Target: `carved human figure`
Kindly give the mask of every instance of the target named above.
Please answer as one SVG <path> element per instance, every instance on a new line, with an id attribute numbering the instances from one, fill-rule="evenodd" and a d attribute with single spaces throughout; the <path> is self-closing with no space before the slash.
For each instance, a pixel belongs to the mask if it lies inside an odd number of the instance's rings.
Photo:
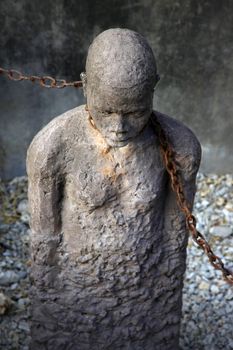
<path id="1" fill-rule="evenodd" d="M 178 349 L 182 301 L 183 275 L 185 271 L 186 249 L 188 236 L 183 215 L 178 208 L 160 152 L 158 137 L 150 118 L 157 118 L 175 151 L 178 170 L 182 179 L 187 199 L 192 206 L 195 190 L 195 179 L 200 160 L 200 146 L 194 134 L 181 123 L 159 112 L 152 113 L 153 94 L 157 79 L 157 70 L 153 53 L 145 39 L 137 33 L 126 29 L 110 29 L 99 35 L 90 46 L 87 59 L 85 89 L 88 108 L 80 106 L 54 119 L 36 135 L 28 151 L 27 166 L 29 181 L 29 196 L 31 212 L 31 242 L 33 287 L 31 291 L 32 307 L 32 338 L 31 349 L 67 350 L 124 349 L 131 350 Z"/>

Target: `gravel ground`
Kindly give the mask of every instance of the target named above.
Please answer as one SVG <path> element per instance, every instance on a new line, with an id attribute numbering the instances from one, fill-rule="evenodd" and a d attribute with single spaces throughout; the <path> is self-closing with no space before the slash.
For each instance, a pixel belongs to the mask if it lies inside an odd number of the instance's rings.
<path id="1" fill-rule="evenodd" d="M 30 284 L 29 276 L 30 262 L 28 254 L 28 247 L 30 231 L 28 226 L 27 197 L 26 190 L 28 181 L 24 176 L 5 183 L 0 181 L 0 350 L 27 350 L 29 341 L 29 323 L 28 308 L 29 304 L 28 291 Z M 201 349 L 216 350 L 222 349 L 227 350 L 233 349 L 233 289 L 221 279 L 221 274 L 213 269 L 200 249 L 190 240 L 188 248 L 188 262 L 183 297 L 183 314 L 180 344 L 182 349 L 203 350 Z M 198 228 L 206 237 L 216 254 L 223 258 L 223 262 L 232 268 L 233 254 L 233 177 L 229 175 L 219 176 L 198 174 L 198 191 L 196 196 L 194 213 L 198 220 Z"/>

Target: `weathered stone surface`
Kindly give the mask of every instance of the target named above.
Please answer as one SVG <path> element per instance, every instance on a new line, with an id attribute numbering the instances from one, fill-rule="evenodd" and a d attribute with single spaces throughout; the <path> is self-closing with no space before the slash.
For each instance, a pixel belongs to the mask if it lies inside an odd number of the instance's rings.
<path id="1" fill-rule="evenodd" d="M 16 274 L 14 271 L 8 270 L 9 271 L 1 272 L 0 273 L 0 285 L 9 285 L 16 282 L 20 279 L 20 275 Z"/>
<path id="2" fill-rule="evenodd" d="M 92 61 L 92 55 L 100 55 L 107 41 L 112 38 L 112 52 L 124 54 L 124 43 L 130 42 L 131 58 L 113 62 L 107 79 L 97 78 L 87 63 L 87 100 L 90 113 L 82 106 L 69 111 L 50 122 L 34 139 L 28 151 L 27 167 L 29 178 L 29 195 L 32 235 L 31 240 L 33 288 L 31 292 L 32 304 L 32 340 L 31 349 L 71 349 L 75 350 L 94 349 L 130 349 L 135 350 L 178 349 L 178 344 L 182 299 L 183 276 L 185 269 L 187 234 L 184 217 L 178 209 L 160 153 L 158 138 L 150 120 L 152 109 L 153 87 L 156 81 L 155 74 L 147 74 L 145 81 L 135 79 L 133 86 L 121 86 L 121 78 L 111 87 L 111 77 L 121 77 L 125 70 L 132 74 L 134 61 L 143 55 L 146 61 L 151 54 L 145 41 L 135 33 L 124 30 L 112 30 L 104 33 L 94 52 L 89 51 L 88 62 Z M 184 184 L 187 198 L 192 205 L 195 191 L 195 177 L 200 163 L 200 146 L 192 132 L 182 124 L 156 111 L 153 117 L 158 118 L 176 153 L 176 162 Z M 104 68 L 104 58 L 98 66 L 99 74 Z M 156 73 L 155 66 L 150 62 L 151 72 Z M 138 70 L 144 62 L 139 60 Z"/>
<path id="3" fill-rule="evenodd" d="M 233 232 L 232 228 L 231 227 L 227 225 L 221 226 L 217 225 L 219 226 L 212 226 L 210 229 L 210 233 L 214 236 L 221 237 L 225 238 L 223 237 L 229 237 Z"/>
<path id="4" fill-rule="evenodd" d="M 11 299 L 1 292 L 0 293 L 0 315 L 4 315 L 13 303 L 13 301 Z"/>

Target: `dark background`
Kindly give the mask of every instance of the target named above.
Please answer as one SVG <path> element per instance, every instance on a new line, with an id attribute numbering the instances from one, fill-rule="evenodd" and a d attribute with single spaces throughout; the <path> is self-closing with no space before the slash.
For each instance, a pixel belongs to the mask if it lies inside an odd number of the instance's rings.
<path id="1" fill-rule="evenodd" d="M 155 94 L 155 108 L 185 122 L 196 134 L 203 146 L 203 154 L 202 171 L 224 173 L 233 171 L 233 116 L 233 1 L 227 0 L 140 0 L 136 1 L 110 0 L 95 1 L 89 0 L 42 0 L 38 1 L 24 0 L 0 0 L 0 67 L 17 69 L 27 74 L 49 75 L 70 80 L 79 80 L 79 73 L 84 70 L 87 49 L 94 37 L 103 30 L 113 27 L 125 27 L 138 31 L 146 37 L 154 50 L 161 79 Z M 0 76 L 0 176 L 6 179 L 25 174 L 25 162 L 26 150 L 35 133 L 51 119 L 57 115 L 84 102 L 82 91 L 72 88 L 61 90 L 47 90 L 28 82 L 12 82 Z"/>

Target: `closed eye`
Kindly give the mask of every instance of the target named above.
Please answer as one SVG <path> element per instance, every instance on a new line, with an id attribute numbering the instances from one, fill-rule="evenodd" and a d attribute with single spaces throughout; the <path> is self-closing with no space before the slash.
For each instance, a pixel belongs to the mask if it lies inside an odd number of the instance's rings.
<path id="1" fill-rule="evenodd" d="M 140 117 L 144 116 L 144 115 L 147 111 L 147 109 L 143 109 L 145 110 L 139 110 L 132 112 L 133 111 L 126 112 L 121 113 L 126 117 L 140 118 Z M 107 110 L 105 111 L 98 111 L 98 114 L 104 116 L 104 117 L 108 117 L 112 115 L 113 114 L 117 114 L 122 112 L 116 112 Z"/>
<path id="2" fill-rule="evenodd" d="M 135 118 L 139 118 L 144 116 L 147 111 L 148 110 L 142 110 L 138 111 L 126 113 L 127 114 L 125 115 L 130 117 L 131 116 Z"/>

